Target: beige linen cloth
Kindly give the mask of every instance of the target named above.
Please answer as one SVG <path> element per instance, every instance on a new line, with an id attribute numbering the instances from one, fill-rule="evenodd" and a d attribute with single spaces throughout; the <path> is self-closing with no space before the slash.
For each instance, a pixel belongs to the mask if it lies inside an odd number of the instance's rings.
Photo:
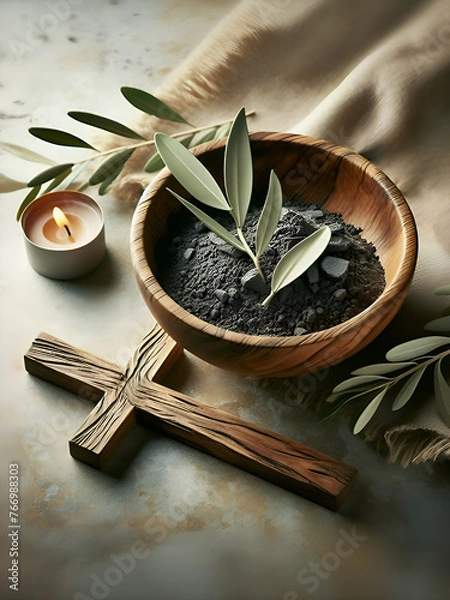
<path id="1" fill-rule="evenodd" d="M 329 140 L 358 152 L 373 161 L 398 185 L 410 204 L 418 226 L 420 242 L 419 260 L 412 288 L 404 307 L 386 331 L 357 357 L 331 369 L 326 380 L 328 387 L 349 376 L 351 368 L 380 360 L 393 345 L 423 334 L 422 327 L 428 320 L 440 316 L 447 299 L 433 295 L 437 286 L 450 282 L 450 0 L 250 0 L 239 3 L 155 93 L 191 122 L 199 126 L 233 117 L 241 105 L 257 113 L 248 121 L 251 130 L 296 132 Z M 388 408 L 366 435 L 386 451 L 390 460 L 401 460 L 403 465 L 450 456 L 450 431 L 437 415 L 430 383 L 405 410 L 392 414 Z M 124 199 L 137 200 L 146 183 L 142 168 L 148 155 L 143 151 L 137 155 L 115 187 L 115 194 Z M 325 390 L 318 384 L 311 394 L 302 395 L 302 378 L 288 383 L 298 388 L 300 401 L 319 405 Z M 157 129 L 173 130 L 150 117 L 139 125 L 148 134 Z M 273 389 L 286 384 L 278 380 Z"/>

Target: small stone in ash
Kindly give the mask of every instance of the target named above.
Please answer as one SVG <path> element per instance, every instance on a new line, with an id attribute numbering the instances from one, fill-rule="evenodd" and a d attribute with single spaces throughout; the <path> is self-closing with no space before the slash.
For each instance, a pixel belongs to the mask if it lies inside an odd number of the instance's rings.
<path id="1" fill-rule="evenodd" d="M 236 288 L 231 287 L 227 290 L 229 297 L 229 303 L 235 307 L 237 307 L 241 305 L 241 298 L 239 292 Z"/>
<path id="2" fill-rule="evenodd" d="M 218 298 L 220 302 L 224 304 L 228 301 L 229 297 L 229 296 L 228 292 L 222 289 L 218 289 L 214 291 L 217 298 Z"/>
<path id="3" fill-rule="evenodd" d="M 343 231 L 344 227 L 343 223 L 337 222 L 332 222 L 334 223 L 329 223 L 328 226 L 330 229 L 332 234 L 334 234 L 339 233 Z"/>
<path id="4" fill-rule="evenodd" d="M 201 221 L 197 221 L 196 223 L 195 221 L 194 227 L 195 231 L 199 233 L 202 233 L 208 230 L 208 229 L 205 224 Z"/>
<path id="5" fill-rule="evenodd" d="M 193 256 L 195 251 L 195 249 L 190 247 L 184 251 L 184 257 L 186 260 L 190 260 Z"/>
<path id="6" fill-rule="evenodd" d="M 349 265 L 349 261 L 338 257 L 331 256 L 327 256 L 322 259 L 320 264 L 321 268 L 325 274 L 330 279 L 334 281 L 338 281 L 344 279 L 348 272 Z"/>
<path id="7" fill-rule="evenodd" d="M 219 310 L 218 312 L 217 308 L 212 308 L 209 314 L 211 319 L 217 319 L 219 316 Z"/>
<path id="8" fill-rule="evenodd" d="M 214 244 L 217 248 L 219 250 L 226 253 L 236 259 L 242 256 L 242 253 L 236 248 L 232 246 L 213 232 L 210 232 L 208 235 L 210 242 Z"/>
<path id="9" fill-rule="evenodd" d="M 294 335 L 297 336 L 303 335 L 303 334 L 307 332 L 307 331 L 304 327 L 297 326 L 294 330 Z"/>
<path id="10" fill-rule="evenodd" d="M 350 246 L 350 241 L 346 238 L 342 236 L 338 235 L 332 235 L 327 248 L 331 252 L 340 252 L 348 250 Z"/>
<path id="11" fill-rule="evenodd" d="M 311 309 L 308 309 L 304 311 L 303 316 L 304 321 L 308 324 L 311 324 L 315 322 L 317 317 L 315 310 Z"/>
<path id="12" fill-rule="evenodd" d="M 319 279 L 319 271 L 317 265 L 318 264 L 313 264 L 307 271 L 307 276 L 308 282 L 310 285 L 318 283 Z"/>
<path id="13" fill-rule="evenodd" d="M 261 277 L 255 268 L 248 271 L 243 275 L 241 279 L 241 283 L 244 288 L 249 289 L 258 293 L 263 294 L 268 294 L 270 290 L 267 284 L 263 281 Z"/>
<path id="14" fill-rule="evenodd" d="M 334 295 L 335 299 L 340 302 L 344 300 L 347 296 L 347 290 L 343 288 L 342 288 L 335 290 Z"/>
<path id="15" fill-rule="evenodd" d="M 318 209 L 314 209 L 312 210 L 308 210 L 302 211 L 302 215 L 308 218 L 314 219 L 318 218 L 323 217 L 323 211 Z"/>

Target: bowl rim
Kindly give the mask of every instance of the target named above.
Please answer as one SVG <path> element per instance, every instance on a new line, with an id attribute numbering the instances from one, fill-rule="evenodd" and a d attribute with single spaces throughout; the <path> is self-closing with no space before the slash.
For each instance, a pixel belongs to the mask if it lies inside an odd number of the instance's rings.
<path id="1" fill-rule="evenodd" d="M 355 328 L 359 330 L 366 316 L 373 311 L 385 308 L 386 316 L 392 311 L 391 301 L 402 292 L 406 293 L 411 283 L 416 265 L 418 252 L 418 231 L 413 214 L 405 198 L 398 188 L 384 172 L 364 157 L 356 152 L 325 140 L 301 134 L 266 131 L 250 133 L 251 141 L 268 143 L 273 142 L 289 143 L 296 142 L 317 147 L 339 156 L 345 161 L 349 161 L 360 167 L 362 163 L 371 169 L 371 175 L 386 192 L 395 209 L 399 213 L 405 240 L 402 257 L 400 261 L 401 267 L 390 284 L 386 286 L 378 298 L 361 312 L 333 327 L 297 336 L 278 336 L 258 335 L 241 333 L 219 327 L 201 319 L 181 306 L 162 288 L 147 261 L 142 261 L 140 255 L 144 250 L 144 230 L 147 213 L 153 197 L 172 174 L 165 166 L 145 189 L 140 197 L 132 218 L 130 243 L 133 268 L 140 287 L 145 288 L 151 296 L 157 297 L 157 302 L 178 319 L 202 334 L 240 345 L 249 345 L 261 348 L 273 348 L 281 346 L 286 349 L 328 341 Z M 225 146 L 226 138 L 205 142 L 192 151 L 197 157 Z M 401 306 L 401 301 L 398 307 L 389 319 L 393 318 Z"/>

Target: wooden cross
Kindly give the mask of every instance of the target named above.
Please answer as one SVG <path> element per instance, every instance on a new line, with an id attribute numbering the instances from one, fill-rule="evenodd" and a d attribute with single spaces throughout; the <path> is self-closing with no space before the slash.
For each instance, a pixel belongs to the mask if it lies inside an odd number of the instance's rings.
<path id="1" fill-rule="evenodd" d="M 167 434 L 333 510 L 337 510 L 349 491 L 356 477 L 355 469 L 337 460 L 288 438 L 238 418 L 219 409 L 204 404 L 188 396 L 159 384 L 182 353 L 182 348 L 157 325 L 146 337 L 125 369 L 98 358 L 45 333 L 38 335 L 25 356 L 25 368 L 30 373 L 98 403 L 69 442 L 70 453 L 73 457 L 97 468 L 102 468 L 137 420 L 158 427 Z"/>

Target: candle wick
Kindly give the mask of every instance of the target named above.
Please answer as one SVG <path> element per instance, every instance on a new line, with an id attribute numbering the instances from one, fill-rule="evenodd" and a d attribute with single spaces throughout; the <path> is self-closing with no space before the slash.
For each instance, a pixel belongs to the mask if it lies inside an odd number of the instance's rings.
<path id="1" fill-rule="evenodd" d="M 65 228 L 67 233 L 69 237 L 72 237 L 72 235 L 71 231 L 68 226 L 68 225 L 65 224 L 64 227 Z"/>

